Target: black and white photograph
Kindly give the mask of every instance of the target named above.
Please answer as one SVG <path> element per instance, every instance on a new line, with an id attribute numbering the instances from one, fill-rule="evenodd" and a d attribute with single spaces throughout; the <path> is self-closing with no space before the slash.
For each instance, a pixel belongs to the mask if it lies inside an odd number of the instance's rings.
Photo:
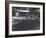
<path id="1" fill-rule="evenodd" d="M 27 3 L 9 3 L 8 9 L 8 13 L 6 13 L 10 15 L 8 15 L 8 19 L 9 19 L 7 23 L 8 23 L 8 26 L 6 27 L 8 32 L 7 31 L 9 37 L 10 36 L 14 36 L 18 35 L 16 36 L 29 35 L 38 35 L 36 34 L 40 35 L 41 34 L 42 35 L 44 31 L 43 32 L 44 28 L 43 30 L 44 26 L 43 27 L 44 23 L 43 25 L 44 20 L 43 22 L 44 18 L 43 20 L 43 14 L 44 10 L 43 9 L 43 5 L 40 3 L 36 4 L 32 3 L 33 4 Z"/>
<path id="2" fill-rule="evenodd" d="M 27 7 L 12 7 L 12 31 L 19 31 L 32 30 L 40 30 L 40 8 Z"/>

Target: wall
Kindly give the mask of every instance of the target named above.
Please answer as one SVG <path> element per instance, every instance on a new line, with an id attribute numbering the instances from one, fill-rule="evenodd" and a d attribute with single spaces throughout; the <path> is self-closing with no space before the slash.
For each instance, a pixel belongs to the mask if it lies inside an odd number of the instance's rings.
<path id="1" fill-rule="evenodd" d="M 5 0 L 0 0 L 0 38 L 5 38 Z M 34 36 L 22 37 L 17 37 L 20 38 L 45 38 L 46 36 L 46 35 L 44 36 Z M 29 2 L 29 1 L 36 2 L 45 2 L 45 0 L 25 0 Z M 22 0 L 20 1 L 25 1 Z M 44 18 L 46 19 L 46 17 Z M 44 21 L 46 22 L 46 20 Z M 14 1 L 15 1 L 16 0 L 14 0 Z M 18 1 L 19 0 L 17 0 L 17 1 Z M 46 9 L 46 8 L 45 7 L 45 9 Z M 46 13 L 45 14 L 46 16 Z M 46 26 L 45 25 L 45 27 L 46 27 Z M 46 31 L 46 30 L 45 29 L 45 31 Z"/>

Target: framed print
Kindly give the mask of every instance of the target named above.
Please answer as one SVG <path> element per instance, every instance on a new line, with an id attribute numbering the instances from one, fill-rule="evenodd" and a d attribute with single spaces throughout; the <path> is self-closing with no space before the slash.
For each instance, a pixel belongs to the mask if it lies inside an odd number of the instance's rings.
<path id="1" fill-rule="evenodd" d="M 6 38 L 7 36 L 14 37 L 18 36 L 16 37 L 21 36 L 31 36 L 44 35 L 45 33 L 45 28 L 44 30 L 45 26 L 45 3 L 42 3 L 38 2 L 40 3 L 34 2 L 23 2 L 11 1 L 13 2 L 9 1 L 11 2 L 6 2 Z"/>

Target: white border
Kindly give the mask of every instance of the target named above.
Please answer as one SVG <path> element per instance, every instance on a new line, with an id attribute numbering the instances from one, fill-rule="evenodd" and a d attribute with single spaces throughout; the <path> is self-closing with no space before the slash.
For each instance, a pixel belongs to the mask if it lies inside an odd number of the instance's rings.
<path id="1" fill-rule="evenodd" d="M 43 16 L 42 18 L 43 14 L 43 6 L 41 5 L 32 5 L 20 4 L 9 4 L 9 35 L 16 35 L 27 34 L 34 34 L 39 33 L 43 33 Z M 23 31 L 12 31 L 12 7 L 16 7 L 14 6 L 19 7 L 31 7 L 40 8 L 40 30 L 35 30 Z"/>

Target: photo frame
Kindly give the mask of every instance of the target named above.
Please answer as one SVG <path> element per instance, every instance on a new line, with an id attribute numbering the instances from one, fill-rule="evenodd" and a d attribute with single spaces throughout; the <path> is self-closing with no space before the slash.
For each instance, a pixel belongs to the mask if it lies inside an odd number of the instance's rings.
<path id="1" fill-rule="evenodd" d="M 20 1 L 22 2 L 18 1 L 6 1 L 5 4 L 5 36 L 8 37 L 16 37 L 20 36 L 18 37 L 23 36 L 31 36 L 44 35 L 45 33 L 45 3 L 35 2 L 24 2 Z"/>

